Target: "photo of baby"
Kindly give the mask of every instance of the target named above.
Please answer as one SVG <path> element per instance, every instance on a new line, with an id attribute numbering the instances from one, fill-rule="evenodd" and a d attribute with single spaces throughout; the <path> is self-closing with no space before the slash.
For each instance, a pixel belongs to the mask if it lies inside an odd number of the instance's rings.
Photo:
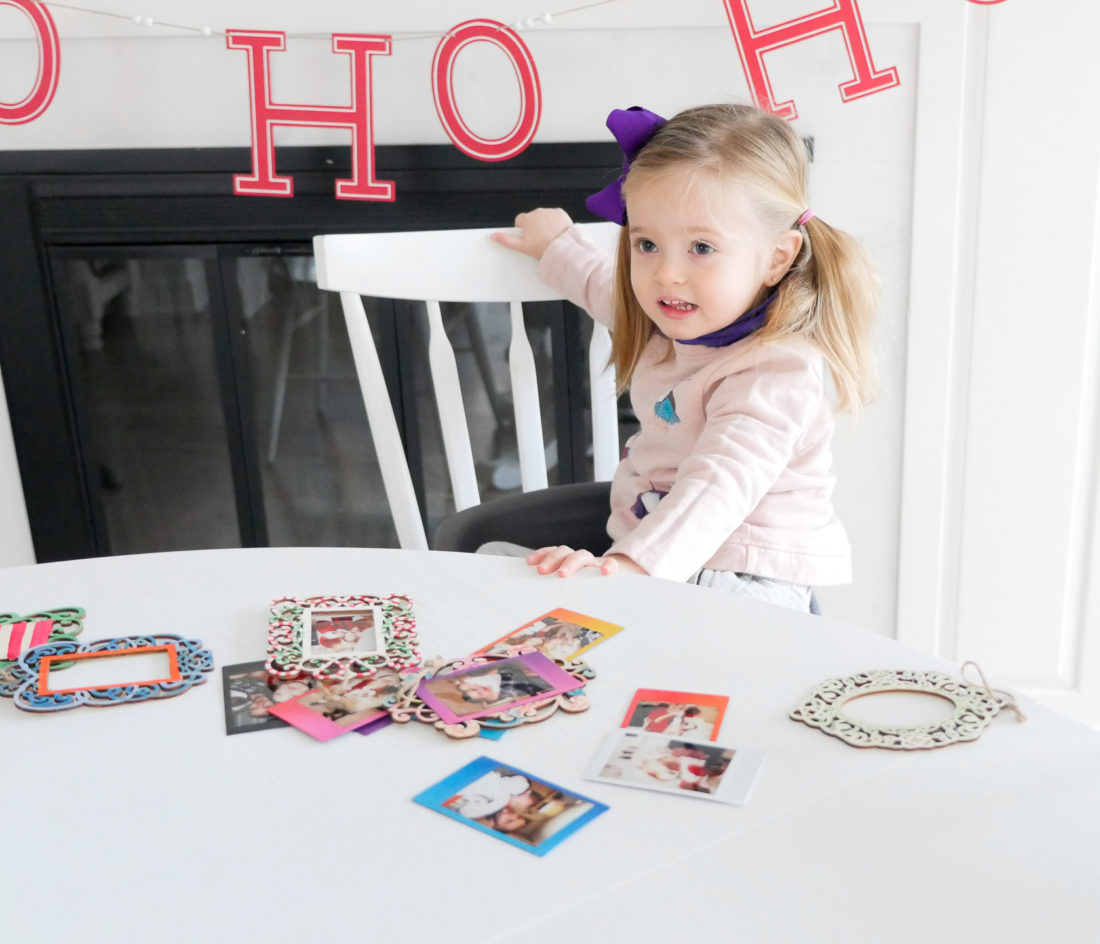
<path id="1" fill-rule="evenodd" d="M 416 802 L 434 809 L 481 831 L 540 856 L 577 829 L 607 809 L 605 805 L 487 757 L 480 757 L 414 798 Z"/>
<path id="2" fill-rule="evenodd" d="M 441 705 L 457 718 L 470 717 L 503 711 L 507 705 L 522 701 L 536 699 L 538 695 L 552 695 L 561 691 L 521 658 L 505 659 L 420 682 L 421 696 L 428 694 L 430 698 L 425 699 L 437 712 Z"/>
<path id="3" fill-rule="evenodd" d="M 557 609 L 523 626 L 480 650 L 477 654 L 484 654 L 504 656 L 514 653 L 517 647 L 530 647 L 552 659 L 565 661 L 590 648 L 621 629 L 621 627 L 563 609 Z"/>
<path id="4" fill-rule="evenodd" d="M 362 654 L 366 655 L 378 653 L 379 649 L 376 627 L 375 611 L 373 607 L 358 610 L 312 609 L 308 610 L 309 643 L 307 656 L 316 657 Z"/>
<path id="5" fill-rule="evenodd" d="M 593 808 L 591 802 L 515 772 L 511 768 L 500 767 L 485 774 L 444 804 L 466 818 L 534 846 L 547 839 L 578 816 Z"/>
<path id="6" fill-rule="evenodd" d="M 750 751 L 742 752 L 707 742 L 691 741 L 650 734 L 628 728 L 609 738 L 594 759 L 586 775 L 590 779 L 680 794 L 686 794 L 733 803 L 743 802 L 762 762 L 762 755 Z"/>

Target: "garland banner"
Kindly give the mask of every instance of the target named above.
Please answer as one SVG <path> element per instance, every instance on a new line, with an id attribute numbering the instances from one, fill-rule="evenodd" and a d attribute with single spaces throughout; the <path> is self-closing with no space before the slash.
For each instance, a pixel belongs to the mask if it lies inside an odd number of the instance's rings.
<path id="1" fill-rule="evenodd" d="M 776 103 L 763 58 L 765 52 L 795 44 L 833 30 L 842 30 L 855 78 L 839 85 L 842 100 L 846 102 L 900 85 L 896 67 L 877 72 L 872 61 L 867 37 L 856 0 L 835 0 L 830 7 L 763 29 L 756 29 L 752 22 L 747 0 L 723 0 L 745 74 L 755 102 L 761 107 L 791 121 L 798 116 L 793 101 Z"/>
<path id="2" fill-rule="evenodd" d="M 11 6 L 25 14 L 30 20 L 34 30 L 38 53 L 38 68 L 31 90 L 23 100 L 14 103 L 0 102 L 0 124 L 21 124 L 35 120 L 48 108 L 56 93 L 60 66 L 60 41 L 56 26 L 48 10 L 40 3 L 29 0 L 0 0 L 0 7 Z"/>
<path id="3" fill-rule="evenodd" d="M 471 19 L 458 24 L 439 38 L 431 69 L 433 97 L 439 122 L 454 145 L 470 157 L 484 161 L 504 161 L 521 154 L 533 140 L 541 120 L 542 98 L 538 70 L 530 50 L 517 33 L 520 29 L 616 0 L 600 0 L 557 14 L 548 13 L 508 26 L 493 19 Z M 352 177 L 335 181 L 336 199 L 395 201 L 395 182 L 376 179 L 371 80 L 373 56 L 392 54 L 392 35 L 332 33 L 332 51 L 350 57 L 351 105 L 277 103 L 271 95 L 270 53 L 285 51 L 287 34 L 277 30 L 225 30 L 226 48 L 247 53 L 252 172 L 233 176 L 233 191 L 238 195 L 293 197 L 293 178 L 276 174 L 273 131 L 280 126 L 341 128 L 351 132 Z M 841 32 L 854 78 L 839 84 L 842 101 L 847 102 L 900 85 L 897 68 L 875 68 L 857 0 L 833 0 L 829 6 L 763 29 L 754 27 L 748 0 L 722 0 L 751 95 L 756 104 L 788 120 L 798 117 L 794 101 L 777 102 L 765 64 L 765 53 L 835 31 Z M 479 41 L 493 45 L 509 59 L 519 88 L 519 115 L 512 129 L 500 138 L 481 137 L 464 120 L 455 97 L 454 70 L 463 51 Z M 34 0 L 0 0 L 0 7 L 12 6 L 30 18 L 38 49 L 38 67 L 31 90 L 21 102 L 0 102 L 0 125 L 28 123 L 41 116 L 55 97 L 60 66 L 60 42 L 56 27 L 45 3 Z M 213 36 L 212 29 L 160 24 Z M 125 18 L 120 15 L 78 7 L 66 7 L 86 13 Z M 134 24 L 155 25 L 151 17 L 133 16 Z M 1005 0 L 968 0 L 978 5 L 994 5 Z"/>
<path id="4" fill-rule="evenodd" d="M 516 32 L 494 20 L 470 20 L 454 28 L 437 46 L 432 68 L 433 95 L 437 112 L 444 129 L 456 147 L 471 157 L 486 161 L 506 160 L 522 152 L 529 145 L 537 130 L 541 114 L 541 92 L 537 70 L 529 49 Z M 509 58 L 520 86 L 520 114 L 514 128 L 501 139 L 486 139 L 475 134 L 464 122 L 456 104 L 453 87 L 453 70 L 460 52 L 474 42 L 488 42 L 498 47 Z"/>
<path id="5" fill-rule="evenodd" d="M 336 199 L 391 201 L 395 199 L 395 183 L 374 178 L 374 149 L 371 104 L 371 57 L 376 54 L 390 55 L 391 36 L 332 34 L 333 52 L 348 54 L 351 59 L 351 106 L 275 104 L 271 98 L 269 55 L 272 50 L 285 50 L 285 32 L 231 30 L 226 33 L 227 48 L 245 50 L 248 54 L 251 127 L 252 174 L 234 176 L 234 193 L 241 195 L 293 197 L 293 178 L 275 175 L 273 129 L 278 126 L 332 127 L 351 130 L 353 178 L 335 181 Z"/>

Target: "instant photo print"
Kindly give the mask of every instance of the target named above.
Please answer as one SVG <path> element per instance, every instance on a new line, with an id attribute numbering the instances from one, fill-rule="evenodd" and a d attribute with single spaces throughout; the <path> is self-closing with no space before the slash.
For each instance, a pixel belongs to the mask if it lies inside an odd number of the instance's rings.
<path id="1" fill-rule="evenodd" d="M 366 604 L 356 607 L 310 606 L 303 610 L 303 653 L 306 658 L 328 658 L 341 655 L 364 657 L 382 655 L 384 648 L 378 639 L 382 623 L 380 607 L 374 604 Z"/>
<path id="2" fill-rule="evenodd" d="M 626 728 L 609 735 L 601 745 L 585 774 L 586 779 L 738 805 L 745 803 L 763 761 L 763 753 L 736 749 L 704 741 L 688 741 Z"/>
<path id="3" fill-rule="evenodd" d="M 223 693 L 226 733 L 230 735 L 286 726 L 286 722 L 269 712 L 277 702 L 280 689 L 284 700 L 309 690 L 304 683 L 299 687 L 290 683 L 281 683 L 267 674 L 263 660 L 222 667 Z"/>
<path id="4" fill-rule="evenodd" d="M 455 724 L 468 720 L 507 713 L 523 705 L 547 700 L 578 688 L 578 681 L 542 653 L 529 652 L 512 658 L 485 661 L 421 682 L 416 694 L 446 723 Z"/>
<path id="5" fill-rule="evenodd" d="M 558 608 L 522 626 L 479 650 L 478 654 L 501 656 L 514 655 L 519 647 L 531 647 L 552 659 L 568 661 L 622 630 L 623 627 L 565 609 Z"/>
<path id="6" fill-rule="evenodd" d="M 608 809 L 606 805 L 483 755 L 413 798 L 415 802 L 537 856 L 542 856 Z"/>
<path id="7" fill-rule="evenodd" d="M 318 740 L 326 741 L 354 730 L 367 733 L 388 725 L 391 721 L 386 705 L 389 700 L 401 691 L 403 680 L 396 672 L 378 673 L 369 679 L 353 678 L 337 682 L 319 682 L 304 693 L 275 705 L 269 710 L 272 714 Z"/>
<path id="8" fill-rule="evenodd" d="M 716 740 L 729 701 L 728 696 L 679 692 L 654 689 L 638 689 L 634 696 L 623 720 L 622 726 L 638 728 L 647 732 L 682 738 L 688 740 Z"/>

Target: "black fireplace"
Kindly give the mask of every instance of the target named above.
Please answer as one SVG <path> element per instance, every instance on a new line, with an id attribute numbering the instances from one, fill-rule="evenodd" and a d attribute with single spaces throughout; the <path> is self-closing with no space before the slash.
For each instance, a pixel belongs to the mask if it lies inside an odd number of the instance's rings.
<path id="1" fill-rule="evenodd" d="M 248 149 L 0 152 L 0 275 L 5 303 L 0 325 L 0 360 L 37 558 L 40 562 L 106 554 L 226 546 L 395 545 L 337 303 L 313 281 L 311 238 L 319 233 L 509 225 L 516 211 L 535 206 L 563 206 L 578 219 L 588 219 L 582 200 L 616 173 L 619 157 L 614 144 L 544 144 L 504 163 L 481 163 L 443 146 L 379 147 L 376 156 L 378 177 L 396 181 L 395 202 L 340 201 L 334 198 L 334 181 L 349 174 L 348 148 L 288 148 L 277 151 L 278 172 L 295 177 L 294 198 L 241 197 L 232 193 L 232 176 L 251 167 Z M 429 527 L 450 508 L 432 431 L 435 418 L 422 404 L 424 388 L 422 311 L 410 304 L 376 299 L 369 312 Z M 451 304 L 446 327 L 462 352 L 485 497 L 515 489 L 505 357 L 506 340 L 477 311 Z M 586 476 L 583 343 L 588 319 L 570 305 L 541 305 L 532 320 L 536 352 L 544 359 L 547 434 L 558 483 Z"/>

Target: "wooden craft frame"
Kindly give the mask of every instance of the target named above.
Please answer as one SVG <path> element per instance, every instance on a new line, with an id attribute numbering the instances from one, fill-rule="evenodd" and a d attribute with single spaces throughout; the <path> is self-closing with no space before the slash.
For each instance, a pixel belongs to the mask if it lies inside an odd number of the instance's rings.
<path id="1" fill-rule="evenodd" d="M 462 739 L 478 736 L 483 730 L 492 731 L 505 730 L 546 720 L 560 710 L 573 715 L 588 710 L 590 702 L 584 690 L 586 685 L 597 674 L 583 660 L 553 661 L 577 680 L 577 688 L 539 701 L 528 702 L 498 714 L 463 720 L 456 723 L 447 723 L 416 694 L 421 682 L 439 675 L 446 675 L 474 665 L 503 661 L 515 656 L 492 656 L 481 654 L 466 657 L 435 666 L 412 677 L 403 688 L 401 693 L 384 706 L 395 723 L 418 722 L 431 725 L 451 738 Z"/>
<path id="2" fill-rule="evenodd" d="M 340 678 L 370 677 L 382 670 L 390 669 L 401 674 L 418 671 L 420 664 L 417 631 L 411 600 L 405 596 L 350 595 L 301 598 L 286 597 L 273 601 L 270 608 L 266 670 L 272 676 L 282 679 L 312 679 L 322 681 Z M 380 647 L 378 653 L 324 656 L 310 653 L 305 643 L 306 621 L 313 610 L 357 611 L 373 607 L 381 616 L 380 626 L 377 618 L 374 630 Z"/>
<path id="3" fill-rule="evenodd" d="M 1023 720 L 1010 695 L 935 671 L 876 670 L 845 677 L 826 680 L 814 690 L 806 701 L 790 712 L 791 718 L 816 728 L 855 747 L 901 750 L 928 750 L 977 739 L 1004 707 L 1012 707 Z M 951 702 L 955 708 L 949 716 L 921 725 L 881 725 L 857 720 L 844 713 L 844 707 L 855 699 L 890 692 L 916 693 L 938 696 Z"/>
<path id="4" fill-rule="evenodd" d="M 68 695 L 83 691 L 91 691 L 103 688 L 116 688 L 128 685 L 151 686 L 179 682 L 181 678 L 177 647 L 173 644 L 166 643 L 159 645 L 137 646 L 119 650 L 106 649 L 65 654 L 49 654 L 41 657 L 38 661 L 39 672 L 36 692 L 39 696 Z M 123 658 L 154 653 L 162 653 L 167 656 L 169 665 L 167 677 L 159 679 L 137 680 L 109 686 L 94 685 L 63 688 L 52 688 L 48 685 L 51 671 L 63 666 L 71 666 L 83 661 L 111 658 Z"/>
<path id="5" fill-rule="evenodd" d="M 76 641 L 76 637 L 82 632 L 85 609 L 78 607 L 61 607 L 22 615 L 14 613 L 0 613 L 0 625 L 24 623 L 28 624 L 46 621 L 51 624 L 48 633 L 39 644 L 57 643 L 64 641 Z M 8 650 L 0 649 L 0 695 L 10 697 L 18 686 L 11 675 L 11 671 L 18 662 L 18 657 L 34 646 L 27 646 L 12 658 L 7 658 L 9 654 Z"/>
<path id="6" fill-rule="evenodd" d="M 202 647 L 201 641 L 168 634 L 120 637 L 83 644 L 68 640 L 36 647 L 21 657 L 13 673 L 19 686 L 12 696 L 16 707 L 33 713 L 64 710 L 85 705 L 96 707 L 176 696 L 206 681 L 207 675 L 213 668 L 212 651 Z M 69 665 L 82 660 L 104 658 L 122 658 L 164 651 L 169 660 L 169 677 L 160 679 L 127 681 L 108 685 L 76 687 L 67 689 L 51 689 L 47 683 L 50 670 L 61 664 Z"/>

